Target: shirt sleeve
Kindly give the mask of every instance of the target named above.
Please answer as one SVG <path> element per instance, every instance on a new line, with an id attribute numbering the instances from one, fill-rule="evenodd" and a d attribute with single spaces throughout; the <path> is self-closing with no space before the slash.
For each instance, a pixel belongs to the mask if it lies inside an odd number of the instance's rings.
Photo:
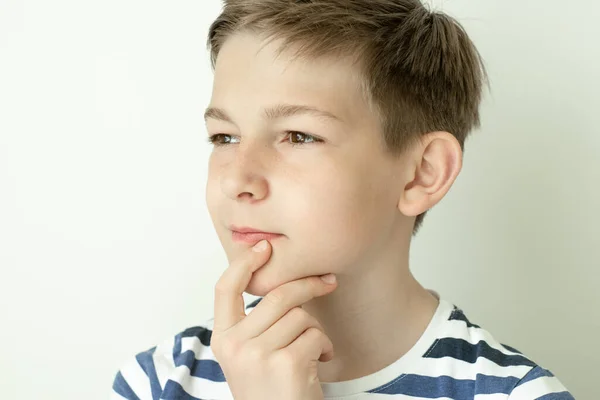
<path id="1" fill-rule="evenodd" d="M 156 346 L 144 352 L 140 353 L 126 361 L 119 371 L 115 375 L 113 382 L 110 400 L 159 400 L 162 391 L 157 378 L 153 357 Z"/>
<path id="2" fill-rule="evenodd" d="M 535 366 L 520 380 L 510 393 L 508 400 L 574 400 L 574 398 L 560 381 L 549 371 L 539 366 Z"/>

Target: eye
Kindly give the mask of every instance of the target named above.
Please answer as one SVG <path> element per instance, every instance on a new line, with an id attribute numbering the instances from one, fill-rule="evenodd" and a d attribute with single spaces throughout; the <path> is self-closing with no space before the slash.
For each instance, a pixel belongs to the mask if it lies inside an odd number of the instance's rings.
<path id="1" fill-rule="evenodd" d="M 222 146 L 227 145 L 232 143 L 233 138 L 231 135 L 223 134 L 215 134 L 208 137 L 208 142 L 216 146 Z"/>
<path id="2" fill-rule="evenodd" d="M 324 141 L 314 136 L 302 132 L 294 131 L 288 131 L 290 142 L 294 146 L 301 146 L 308 143 L 315 143 L 322 142 Z"/>
<path id="3" fill-rule="evenodd" d="M 311 135 L 302 132 L 296 131 L 287 131 L 285 132 L 288 136 L 288 142 L 293 146 L 302 146 L 306 144 L 313 143 L 318 143 L 323 142 L 323 140 Z M 235 144 L 239 142 L 234 136 L 226 134 L 216 134 L 208 136 L 208 142 L 216 147 L 221 146 L 225 146 L 231 144 Z"/>

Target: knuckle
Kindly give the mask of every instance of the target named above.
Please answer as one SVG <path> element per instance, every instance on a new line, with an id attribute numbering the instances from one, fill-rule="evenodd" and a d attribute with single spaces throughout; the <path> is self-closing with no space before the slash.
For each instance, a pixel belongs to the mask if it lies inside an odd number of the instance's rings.
<path id="1" fill-rule="evenodd" d="M 312 323 L 313 323 L 313 317 L 308 314 L 305 310 L 300 307 L 295 307 L 288 311 L 289 317 L 291 319 L 296 323 L 302 325 L 308 325 Z"/>
<path id="2" fill-rule="evenodd" d="M 265 296 L 263 300 L 266 300 L 271 304 L 278 307 L 283 305 L 284 303 L 284 297 L 283 290 L 280 288 L 276 288 L 270 292 Z"/>
<path id="3" fill-rule="evenodd" d="M 305 331 L 304 335 L 306 335 L 310 342 L 325 344 L 329 345 L 331 342 L 327 335 L 324 332 L 324 331 L 314 326 L 309 328 Z"/>
<path id="4" fill-rule="evenodd" d="M 319 337 L 325 334 L 319 329 L 315 327 L 309 327 L 305 332 L 304 334 L 307 336 L 312 337 Z"/>

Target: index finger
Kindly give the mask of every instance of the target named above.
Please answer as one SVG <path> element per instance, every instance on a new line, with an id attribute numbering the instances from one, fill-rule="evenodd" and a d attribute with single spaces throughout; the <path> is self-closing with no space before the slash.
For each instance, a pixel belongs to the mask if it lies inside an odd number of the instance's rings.
<path id="1" fill-rule="evenodd" d="M 271 253 L 271 245 L 266 239 L 256 244 L 252 250 L 243 254 L 238 259 L 234 260 L 221 276 L 215 286 L 214 309 L 214 323 L 213 332 L 226 331 L 246 317 L 245 310 L 244 300 L 242 295 L 249 283 L 254 272 L 265 264 L 269 258 Z M 260 246 L 263 241 L 266 245 L 266 249 L 262 251 L 256 251 L 255 249 Z"/>

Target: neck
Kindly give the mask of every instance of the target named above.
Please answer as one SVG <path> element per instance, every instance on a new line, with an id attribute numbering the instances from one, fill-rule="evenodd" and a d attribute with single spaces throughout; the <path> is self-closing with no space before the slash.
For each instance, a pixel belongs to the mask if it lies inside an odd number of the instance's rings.
<path id="1" fill-rule="evenodd" d="M 396 247 L 394 259 L 386 262 L 381 259 L 362 268 L 355 268 L 356 273 L 337 274 L 338 288 L 329 295 L 313 299 L 302 307 L 322 324 L 325 334 L 331 339 L 334 349 L 334 359 L 326 363 L 320 362 L 318 373 L 321 382 L 335 382 L 349 380 L 368 375 L 378 371 L 389 365 L 405 354 L 417 342 L 432 318 L 438 305 L 438 300 L 417 282 L 408 267 L 408 251 L 401 252 L 404 256 L 398 259 L 398 250 Z"/>

